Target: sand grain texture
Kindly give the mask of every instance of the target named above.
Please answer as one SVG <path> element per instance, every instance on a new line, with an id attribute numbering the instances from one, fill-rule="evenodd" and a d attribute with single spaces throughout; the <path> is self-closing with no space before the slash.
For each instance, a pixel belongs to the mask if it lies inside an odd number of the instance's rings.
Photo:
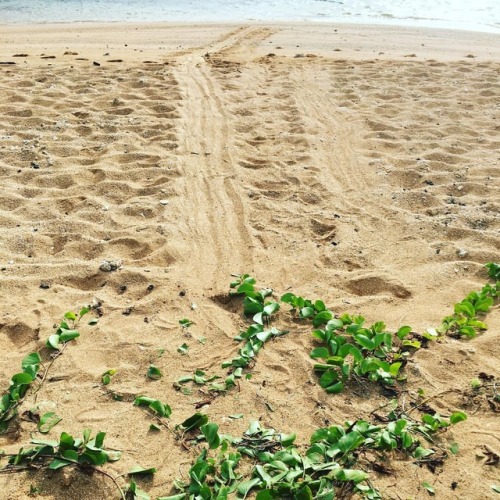
<path id="1" fill-rule="evenodd" d="M 55 363 L 35 403 L 55 409 L 64 420 L 50 432 L 55 438 L 62 429 L 78 435 L 85 428 L 107 431 L 107 446 L 123 450 L 123 458 L 106 469 L 117 475 L 138 464 L 159 468 L 153 479 L 139 482 L 154 497 L 169 494 L 173 479 L 185 476 L 194 455 L 178 446 L 169 432 L 150 433 L 150 415 L 132 405 L 135 395 L 146 394 L 171 404 L 173 425 L 193 414 L 197 402 L 212 399 L 200 390 L 187 397 L 171 387 L 178 377 L 200 368 L 212 373 L 239 348 L 232 338 L 246 325 L 238 301 L 226 298 L 231 273 L 249 273 L 280 295 L 287 291 L 324 300 L 336 311 L 363 314 L 369 322 L 384 320 L 392 330 L 409 323 L 417 332 L 438 324 L 458 300 L 487 281 L 483 263 L 499 260 L 500 55 L 489 44 L 498 37 L 449 34 L 450 50 L 421 44 L 433 40 L 433 32 L 410 33 L 404 40 L 388 29 L 364 44 L 355 28 L 342 34 L 342 47 L 326 27 L 249 25 L 154 31 L 149 41 L 125 30 L 87 32 L 88 42 L 62 41 L 42 27 L 27 41 L 17 27 L 8 32 L 17 45 L 3 45 L 0 60 L 17 62 L 0 68 L 0 387 L 7 387 L 25 354 L 41 348 L 61 315 L 86 303 L 100 303 L 101 318 L 96 326 L 81 325 L 81 338 L 71 343 Z M 407 367 L 411 392 L 423 386 L 428 396 L 451 390 L 434 401 L 434 408 L 445 414 L 462 408 L 471 418 L 445 434 L 444 443 L 459 442 L 460 452 L 434 474 L 405 460 L 394 463 L 395 476 L 371 475 L 385 498 L 427 498 L 423 480 L 435 486 L 437 499 L 493 499 L 491 484 L 498 484 L 498 469 L 476 458 L 475 452 L 485 444 L 500 449 L 498 417 L 484 401 L 472 401 L 463 394 L 480 371 L 498 376 L 500 318 L 496 307 L 487 319 L 490 329 L 471 342 L 447 339 L 417 353 Z M 214 399 L 202 409 L 227 433 L 238 436 L 255 419 L 284 432 L 297 432 L 299 444 L 305 444 L 315 428 L 363 417 L 388 400 L 376 389 L 354 388 L 336 397 L 323 392 L 312 371 L 310 328 L 289 319 L 283 306 L 280 321 L 292 331 L 261 351 L 250 381 L 241 383 L 241 390 Z M 70 472 L 65 485 L 54 474 L 0 475 L 3 498 L 28 498 L 30 483 L 42 489 L 39 498 L 114 498 L 117 492 L 106 478 Z M 0 437 L 0 448 L 10 452 L 27 443 L 36 426 L 18 419 L 10 434 Z M 109 274 L 98 270 L 102 259 L 121 259 L 122 268 Z M 165 373 L 160 381 L 147 380 L 146 372 L 152 362 Z M 99 382 L 102 372 L 118 369 L 107 391 Z M 187 40 L 192 32 L 193 44 L 175 45 L 175 30 Z M 196 323 L 186 331 L 177 322 L 185 316 Z M 176 349 L 185 342 L 190 345 L 189 356 L 181 356 Z M 28 394 L 22 410 L 34 406 L 34 396 Z M 170 38 L 161 49 L 153 45 L 163 35 Z M 110 389 L 124 396 L 122 403 L 112 399 Z M 227 415 L 242 412 L 245 418 L 231 421 Z M 391 39 L 383 55 L 384 35 Z"/>

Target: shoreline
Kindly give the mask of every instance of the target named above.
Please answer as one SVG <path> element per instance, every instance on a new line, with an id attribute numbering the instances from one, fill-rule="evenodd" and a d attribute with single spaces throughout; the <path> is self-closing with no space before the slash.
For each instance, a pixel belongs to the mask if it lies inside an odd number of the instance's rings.
<path id="1" fill-rule="evenodd" d="M 466 32 L 482 34 L 500 35 L 500 29 L 493 26 L 485 26 L 489 29 L 474 29 L 471 27 L 461 27 L 437 20 L 435 25 L 424 25 L 412 24 L 411 22 L 405 23 L 369 22 L 355 23 L 342 20 L 340 21 L 315 19 L 297 20 L 276 20 L 254 19 L 235 19 L 233 20 L 199 20 L 195 22 L 180 20 L 176 21 L 132 20 L 96 20 L 51 21 L 20 21 L 4 22 L 0 21 L 0 28 L 11 26 L 19 26 L 26 27 L 54 25 L 62 26 L 77 25 L 88 25 L 90 26 L 102 24 L 110 25 L 161 24 L 177 25 L 192 24 L 201 26 L 205 25 L 224 24 L 269 24 L 273 25 L 286 24 L 312 24 L 325 25 L 372 26 L 386 28 L 398 28 L 451 31 Z"/>
<path id="2" fill-rule="evenodd" d="M 301 22 L 283 22 L 279 23 L 253 22 L 194 23 L 174 22 L 130 23 L 114 22 L 110 23 L 69 23 L 20 25 L 8 24 L 0 25 L 0 59 L 4 61 L 16 53 L 34 53 L 60 52 L 59 49 L 85 51 L 85 57 L 102 56 L 102 49 L 114 50 L 114 57 L 126 58 L 127 62 L 142 61 L 145 52 L 153 57 L 173 57 L 177 53 L 214 43 L 228 31 L 244 27 L 265 27 L 275 31 L 272 36 L 256 48 L 259 55 L 266 55 L 273 47 L 280 47 L 278 55 L 292 57 L 301 52 L 312 53 L 319 56 L 346 57 L 355 60 L 370 58 L 385 59 L 411 57 L 416 60 L 433 58 L 449 61 L 466 58 L 484 60 L 500 60 L 500 35 L 490 33 L 444 29 L 335 23 Z"/>

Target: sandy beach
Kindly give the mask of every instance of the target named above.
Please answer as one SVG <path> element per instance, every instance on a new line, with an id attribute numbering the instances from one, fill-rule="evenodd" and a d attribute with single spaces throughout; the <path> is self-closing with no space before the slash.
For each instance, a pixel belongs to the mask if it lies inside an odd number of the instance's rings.
<path id="1" fill-rule="evenodd" d="M 6 435 L 0 435 L 0 450 L 12 453 L 41 435 L 23 413 L 37 406 L 64 419 L 47 434 L 55 440 L 63 430 L 79 436 L 84 428 L 106 432 L 107 446 L 123 451 L 122 459 L 105 467 L 115 477 L 138 464 L 159 469 L 153 477 L 136 481 L 153 498 L 170 495 L 175 478 L 185 478 L 202 445 L 184 448 L 167 429 L 151 433 L 152 416 L 132 403 L 141 394 L 165 401 L 172 407 L 171 428 L 197 411 L 205 412 L 224 434 L 240 436 L 254 419 L 281 432 L 297 432 L 297 444 L 305 446 L 316 428 L 370 417 L 376 409 L 390 401 L 377 385 L 350 387 L 341 394 L 328 394 L 319 386 L 309 354 L 314 345 L 309 324 L 293 319 L 284 303 L 275 321 L 290 332 L 267 344 L 259 354 L 250 380 L 242 379 L 238 388 L 216 397 L 202 385 L 186 396 L 172 384 L 195 370 L 224 374 L 219 364 L 235 355 L 240 345 L 232 339 L 250 323 L 242 316 L 241 300 L 228 298 L 231 273 L 250 273 L 261 287 L 272 287 L 276 298 L 287 292 L 324 301 L 334 312 L 364 315 L 368 323 L 384 321 L 391 332 L 406 324 L 418 333 L 438 326 L 460 300 L 489 281 L 484 263 L 500 260 L 500 35 L 469 32 L 331 24 L 123 24 L 0 26 L 0 385 L 3 394 L 25 355 L 38 350 L 49 361 L 44 344 L 66 312 L 90 304 L 97 325 L 80 324 L 80 337 L 67 345 L 38 392 L 29 391 Z M 370 478 L 385 499 L 426 499 L 429 495 L 421 483 L 433 484 L 436 499 L 495 499 L 491 486 L 500 484 L 498 465 L 485 465 L 484 446 L 500 451 L 498 412 L 484 398 L 471 395 L 470 382 L 482 372 L 499 380 L 499 311 L 496 305 L 485 320 L 490 328 L 469 341 L 444 337 L 413 354 L 406 367 L 406 402 L 422 388 L 433 410 L 445 416 L 459 409 L 470 417 L 441 435 L 441 446 L 460 445 L 436 471 L 396 456 L 387 474 L 371 470 Z M 105 477 L 68 470 L 0 474 L 0 498 L 28 499 L 32 484 L 42 499 L 119 499 L 115 485 Z M 110 272 L 99 270 L 103 260 L 121 261 L 120 269 Z M 151 363 L 164 373 L 159 381 L 145 376 Z M 117 369 L 108 386 L 101 384 L 102 373 Z M 183 317 L 194 322 L 188 329 L 178 325 Z M 186 356 L 177 351 L 182 343 L 190 347 Z"/>

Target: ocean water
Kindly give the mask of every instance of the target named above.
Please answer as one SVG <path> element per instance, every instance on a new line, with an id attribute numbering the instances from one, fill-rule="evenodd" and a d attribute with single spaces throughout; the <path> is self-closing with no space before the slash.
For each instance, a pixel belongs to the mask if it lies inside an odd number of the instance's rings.
<path id="1" fill-rule="evenodd" d="M 194 22 L 235 21 L 311 21 L 342 22 L 364 24 L 378 24 L 458 29 L 500 33 L 500 0 L 281 0 L 90 0 L 0 0 L 0 23 L 98 22 L 109 21 L 141 22 L 148 21 Z"/>

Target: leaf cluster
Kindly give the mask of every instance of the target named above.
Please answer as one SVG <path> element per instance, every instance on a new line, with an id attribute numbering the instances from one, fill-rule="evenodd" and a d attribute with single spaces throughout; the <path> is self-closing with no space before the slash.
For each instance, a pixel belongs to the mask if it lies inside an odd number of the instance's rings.
<path id="1" fill-rule="evenodd" d="M 231 389 L 237 385 L 237 380 L 243 378 L 243 369 L 249 366 L 254 362 L 257 355 L 267 341 L 288 333 L 288 331 L 283 331 L 272 327 L 266 329 L 262 324 L 254 323 L 248 327 L 247 331 L 241 331 L 239 335 L 234 338 L 238 341 L 245 341 L 244 345 L 238 350 L 238 354 L 232 359 L 222 363 L 222 368 L 231 368 L 230 372 L 225 378 L 223 382 L 218 382 L 210 384 L 208 390 L 216 392 L 225 392 Z M 180 377 L 174 385 L 177 388 L 182 390 L 181 386 L 186 383 L 193 382 L 198 385 L 206 385 L 215 380 L 222 378 L 216 375 L 208 376 L 203 370 L 197 370 L 194 374 Z"/>
<path id="2" fill-rule="evenodd" d="M 229 451 L 229 445 L 218 433 L 218 426 L 213 423 L 206 423 L 200 427 L 208 444 L 208 449 L 203 450 L 189 471 L 189 482 L 175 481 L 174 486 L 180 493 L 176 495 L 163 497 L 157 500 L 226 500 L 230 494 L 236 491 L 240 477 L 235 471 L 241 459 L 240 453 Z M 209 452 L 218 448 L 218 452 L 215 457 L 211 457 Z M 190 418 L 200 424 L 200 420 L 194 416 Z"/>
<path id="3" fill-rule="evenodd" d="M 175 426 L 175 431 L 179 432 L 180 431 L 183 435 L 191 431 L 198 429 L 204 425 L 208 423 L 208 416 L 204 414 L 197 412 L 187 419 L 180 424 Z"/>
<path id="4" fill-rule="evenodd" d="M 208 456 L 208 450 L 204 450 L 190 470 L 190 483 L 175 482 L 181 494 L 168 497 L 162 497 L 161 500 L 192 500 L 199 498 L 206 500 L 226 499 L 228 494 L 235 493 L 238 498 L 244 498 L 254 489 L 260 490 L 256 497 L 263 500 L 278 498 L 312 499 L 314 493 L 316 498 L 334 499 L 336 486 L 343 482 L 349 482 L 354 485 L 365 480 L 367 476 L 365 472 L 346 469 L 328 459 L 328 463 L 315 463 L 293 446 L 295 434 L 288 435 L 277 432 L 273 429 L 263 429 L 258 422 L 253 422 L 240 440 L 221 435 L 210 445 L 209 439 L 209 449 L 216 449 L 219 440 L 220 452 L 214 460 Z M 242 481 L 234 471 L 243 454 L 255 460 L 250 479 Z M 238 453 L 228 453 L 228 441 L 237 447 Z M 206 437 L 208 432 L 204 431 L 204 427 L 213 425 L 213 435 L 217 434 L 217 425 L 207 424 L 201 428 Z M 364 496 L 368 498 L 381 498 L 378 496 Z M 367 486 L 368 492 L 374 490 Z"/>
<path id="5" fill-rule="evenodd" d="M 311 500 L 315 498 L 325 500 L 332 500 L 336 497 L 339 490 L 347 486 L 368 498 L 381 498 L 378 492 L 365 483 L 368 478 L 368 474 L 362 470 L 345 467 L 328 457 L 324 458 L 317 457 L 318 461 L 313 460 L 306 454 L 301 454 L 297 448 L 290 446 L 271 455 L 263 458 L 262 463 L 256 464 L 253 470 L 253 479 L 240 484 L 237 491 L 244 496 L 249 490 L 255 488 L 260 489 L 256 499 L 261 500 L 267 500 L 275 498 L 293 498 L 299 500 Z"/>
<path id="6" fill-rule="evenodd" d="M 250 325 L 246 331 L 241 331 L 239 335 L 235 337 L 235 340 L 240 341 L 245 341 L 244 345 L 238 351 L 238 355 L 231 360 L 221 364 L 223 368 L 233 367 L 238 368 L 243 368 L 249 366 L 255 359 L 255 358 L 266 342 L 274 338 L 288 333 L 288 331 L 279 330 L 273 327 L 271 328 L 265 329 L 263 325 L 255 322 L 254 324 Z"/>
<path id="7" fill-rule="evenodd" d="M 0 398 L 0 434 L 4 433 L 8 428 L 9 423 L 17 414 L 17 408 L 21 403 L 28 389 L 37 377 L 41 363 L 41 359 L 38 353 L 34 352 L 27 355 L 22 361 L 22 372 L 15 374 L 11 379 L 9 390 Z M 59 351 L 53 355 L 56 356 L 66 343 L 80 335 L 75 326 L 83 316 L 91 310 L 87 307 L 83 307 L 78 314 L 70 311 L 66 313 L 55 333 L 50 336 L 46 341 L 46 345 L 49 349 Z"/>
<path id="8" fill-rule="evenodd" d="M 237 275 L 235 280 L 230 283 L 230 288 L 235 290 L 229 295 L 243 295 L 244 314 L 247 316 L 253 316 L 253 321 L 258 324 L 262 325 L 270 323 L 271 317 L 274 314 L 280 309 L 279 303 L 274 301 L 266 301 L 266 298 L 272 295 L 273 290 L 269 288 L 258 290 L 255 289 L 256 280 L 247 274 Z"/>
<path id="9" fill-rule="evenodd" d="M 90 466 L 101 466 L 108 462 L 116 461 L 120 459 L 121 453 L 116 451 L 112 451 L 104 449 L 104 440 L 106 433 L 102 432 L 98 432 L 94 438 L 91 437 L 91 430 L 87 429 L 83 431 L 83 438 L 74 438 L 66 432 L 62 432 L 59 441 L 49 441 L 32 439 L 31 442 L 34 446 L 26 449 L 21 448 L 17 454 L 13 455 L 9 455 L 8 468 L 14 468 L 22 466 L 35 467 L 41 467 L 48 466 L 49 469 L 56 470 L 68 466 L 77 466 L 81 467 Z"/>
<path id="10" fill-rule="evenodd" d="M 169 418 L 172 412 L 170 406 L 166 403 L 164 403 L 159 400 L 144 396 L 138 396 L 134 401 L 134 405 L 139 406 L 144 406 L 148 408 L 156 417 L 161 418 Z"/>
<path id="11" fill-rule="evenodd" d="M 191 389 L 184 386 L 190 382 L 193 382 L 193 384 L 201 386 L 206 385 L 213 381 L 222 378 L 217 375 L 207 375 L 203 370 L 197 369 L 193 374 L 189 375 L 184 375 L 178 378 L 176 382 L 173 384 L 176 389 L 181 391 L 184 394 L 191 394 Z M 209 390 L 215 390 L 215 384 L 211 384 L 209 387 Z"/>
<path id="12" fill-rule="evenodd" d="M 464 412 L 455 412 L 447 419 L 437 414 L 432 415 L 426 414 L 422 415 L 420 422 L 414 421 L 404 414 L 397 417 L 393 414 L 392 420 L 385 425 L 374 425 L 366 421 L 346 422 L 344 426 L 338 425 L 327 428 L 318 429 L 311 437 L 311 446 L 306 454 L 312 461 L 324 461 L 329 457 L 336 460 L 343 465 L 354 465 L 361 451 L 372 450 L 380 452 L 391 452 L 396 451 L 412 457 L 418 461 L 437 452 L 434 449 L 423 448 L 420 437 L 424 437 L 428 442 L 433 442 L 433 435 L 467 418 Z"/>
<path id="13" fill-rule="evenodd" d="M 432 442 L 433 435 L 467 418 L 463 412 L 456 412 L 446 419 L 438 415 L 424 414 L 420 422 L 413 421 L 408 417 L 391 416 L 393 420 L 385 425 L 374 425 L 366 421 L 359 420 L 316 430 L 310 438 L 310 446 L 303 454 L 294 444 L 295 434 L 287 435 L 278 433 L 273 429 L 263 429 L 257 421 L 252 423 L 241 439 L 230 440 L 241 455 L 246 455 L 256 460 L 252 470 L 252 477 L 236 485 L 236 495 L 245 498 L 253 488 L 258 490 L 256 500 L 267 500 L 281 498 L 334 500 L 342 491 L 354 492 L 367 499 L 381 499 L 379 492 L 370 485 L 368 473 L 359 468 L 361 456 L 370 449 L 380 454 L 396 452 L 413 457 L 418 464 L 437 452 L 433 449 L 421 445 L 421 437 Z M 206 500 L 219 497 L 212 492 L 213 496 L 205 496 Z"/>
<path id="14" fill-rule="evenodd" d="M 385 323 L 381 322 L 375 323 L 369 327 L 364 326 L 365 319 L 360 316 L 351 316 L 346 314 L 338 318 L 333 318 L 327 322 L 324 329 L 313 330 L 312 336 L 323 345 L 312 350 L 310 354 L 311 358 L 322 361 L 314 365 L 314 370 L 320 375 L 319 384 L 329 393 L 339 393 L 343 391 L 346 382 L 352 377 L 356 377 L 391 385 L 406 378 L 400 372 L 411 352 L 421 347 L 421 342 L 413 338 L 412 329 L 408 326 L 403 326 L 394 334 L 387 332 Z"/>
<path id="15" fill-rule="evenodd" d="M 248 456 L 261 460 L 269 458 L 269 453 L 293 444 L 296 438 L 296 433 L 288 434 L 280 433 L 273 429 L 262 428 L 258 421 L 253 421 L 245 432 L 241 439 L 234 439 L 230 442 L 238 446 L 238 451 Z"/>
<path id="16" fill-rule="evenodd" d="M 420 436 L 431 441 L 434 434 L 466 418 L 465 414 L 456 411 L 448 420 L 436 415 L 423 415 L 421 422 L 416 422 L 406 417 L 395 418 L 384 426 L 377 425 L 361 420 L 319 429 L 312 434 L 309 447 L 304 454 L 292 445 L 294 436 L 282 441 L 285 447 L 277 451 L 263 448 L 263 442 L 238 447 L 238 451 L 256 458 L 258 462 L 253 469 L 253 478 L 240 484 L 237 489 L 238 493 L 245 496 L 252 488 L 260 489 L 257 500 L 267 500 L 277 498 L 311 499 L 316 498 L 332 500 L 342 491 L 348 490 L 368 499 L 381 499 L 379 492 L 370 485 L 368 472 L 358 468 L 360 458 L 365 451 L 372 450 L 381 453 L 399 452 L 412 457 L 419 463 L 436 451 L 422 446 Z M 256 435 L 265 435 L 269 430 L 262 430 L 258 424 L 253 424 L 245 434 L 244 440 Z"/>
<path id="17" fill-rule="evenodd" d="M 485 266 L 488 270 L 489 277 L 494 280 L 496 281 L 500 281 L 500 264 L 498 263 L 491 262 L 486 264 L 485 265 Z"/>
<path id="18" fill-rule="evenodd" d="M 63 319 L 54 334 L 50 335 L 46 342 L 46 345 L 49 349 L 59 351 L 69 341 L 79 337 L 80 333 L 75 328 L 76 325 L 83 316 L 90 312 L 90 308 L 84 306 L 78 314 L 70 311 L 65 314 Z"/>
<path id="19" fill-rule="evenodd" d="M 298 314 L 299 318 L 312 320 L 313 326 L 316 328 L 326 323 L 334 318 L 334 313 L 326 307 L 325 303 L 321 300 L 312 301 L 296 295 L 292 293 L 286 293 L 281 297 L 281 301 L 289 304 L 292 308 L 291 310 L 294 314 Z"/>
<path id="20" fill-rule="evenodd" d="M 205 440 L 207 445 L 189 470 L 189 482 L 177 481 L 173 484 L 180 494 L 162 497 L 157 500 L 226 500 L 231 493 L 243 499 L 253 490 L 257 490 L 257 500 L 288 498 L 299 500 L 332 500 L 348 492 L 369 499 L 381 499 L 380 493 L 371 486 L 368 473 L 362 467 L 367 452 L 375 453 L 379 460 L 385 460 L 396 452 L 411 458 L 418 464 L 426 463 L 437 453 L 442 460 L 442 449 L 437 450 L 423 446 L 422 439 L 434 444 L 436 435 L 467 418 L 464 412 L 454 412 L 448 419 L 436 414 L 423 414 L 418 422 L 399 410 L 398 403 L 395 399 L 385 424 L 379 425 L 363 420 L 318 429 L 311 435 L 309 447 L 304 452 L 294 444 L 297 435 L 280 433 L 273 429 L 263 428 L 258 421 L 252 422 L 240 439 L 220 434 L 218 424 L 210 423 L 206 414 L 196 413 L 174 428 L 178 438 L 184 439 L 186 434 L 201 431 L 194 442 Z M 249 457 L 253 463 L 251 472 L 242 476 L 235 471 L 243 457 Z M 228 451 L 230 444 L 237 449 L 237 453 Z M 216 456 L 210 454 L 217 449 Z"/>
<path id="21" fill-rule="evenodd" d="M 17 415 L 17 408 L 22 401 L 29 387 L 35 380 L 37 376 L 41 362 L 39 354 L 35 352 L 27 355 L 21 362 L 22 371 L 12 376 L 9 389 L 0 399 L 0 435 L 8 429 L 9 421 Z"/>
<path id="22" fill-rule="evenodd" d="M 470 338 L 474 338 L 479 331 L 488 329 L 488 325 L 478 318 L 487 313 L 494 304 L 500 293 L 500 265 L 494 262 L 486 264 L 488 271 L 489 277 L 495 280 L 494 284 L 486 283 L 481 290 L 472 292 L 460 302 L 454 304 L 454 314 L 444 318 L 438 332 L 459 338 L 462 337 Z"/>

